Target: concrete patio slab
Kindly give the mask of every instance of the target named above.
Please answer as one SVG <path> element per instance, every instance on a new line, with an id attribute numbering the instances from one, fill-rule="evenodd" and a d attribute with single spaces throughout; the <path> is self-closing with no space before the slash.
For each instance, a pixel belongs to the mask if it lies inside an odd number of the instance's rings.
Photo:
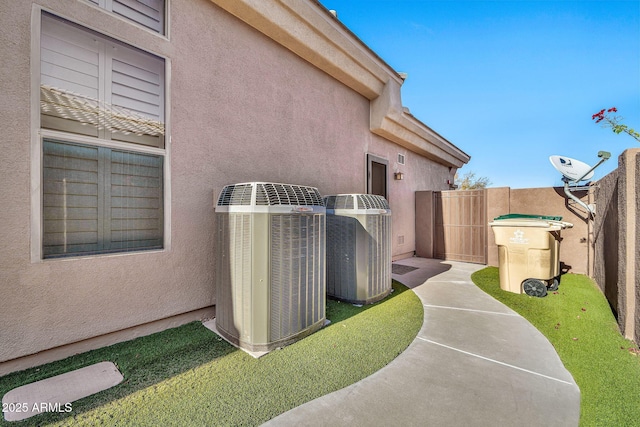
<path id="1" fill-rule="evenodd" d="M 251 351 L 245 348 L 243 348 L 226 339 L 223 335 L 218 332 L 216 324 L 216 318 L 210 320 L 202 322 L 203 326 L 210 330 L 230 344 L 236 348 L 245 352 L 254 358 L 259 358 L 269 353 L 269 351 Z"/>
<path id="2" fill-rule="evenodd" d="M 83 368 L 16 388 L 6 393 L 2 399 L 3 409 L 9 409 L 3 413 L 6 421 L 17 421 L 26 419 L 44 412 L 72 412 L 72 402 L 91 395 L 119 384 L 124 378 L 112 362 L 101 362 Z"/>

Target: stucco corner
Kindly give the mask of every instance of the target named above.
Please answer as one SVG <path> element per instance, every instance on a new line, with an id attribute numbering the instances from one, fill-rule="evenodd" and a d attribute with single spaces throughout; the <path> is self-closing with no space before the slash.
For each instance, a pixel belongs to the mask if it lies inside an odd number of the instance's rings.
<path id="1" fill-rule="evenodd" d="M 470 156 L 465 153 L 412 115 L 409 111 L 403 108 L 401 98 L 401 82 L 389 77 L 381 94 L 370 102 L 370 129 L 372 133 L 381 136 L 425 157 L 450 167 L 459 168 L 470 161 Z"/>

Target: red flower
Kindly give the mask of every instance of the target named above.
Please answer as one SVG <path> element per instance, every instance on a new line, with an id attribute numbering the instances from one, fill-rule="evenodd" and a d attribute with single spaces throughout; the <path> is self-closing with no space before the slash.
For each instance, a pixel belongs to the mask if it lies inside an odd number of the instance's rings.
<path id="1" fill-rule="evenodd" d="M 616 107 L 613 107 L 609 109 L 608 108 L 607 112 L 617 112 L 617 111 Z"/>
<path id="2" fill-rule="evenodd" d="M 598 122 L 604 119 L 604 115 L 605 109 L 602 109 L 602 110 L 597 113 L 596 112 L 593 116 L 592 114 L 592 120 L 598 118 Z"/>

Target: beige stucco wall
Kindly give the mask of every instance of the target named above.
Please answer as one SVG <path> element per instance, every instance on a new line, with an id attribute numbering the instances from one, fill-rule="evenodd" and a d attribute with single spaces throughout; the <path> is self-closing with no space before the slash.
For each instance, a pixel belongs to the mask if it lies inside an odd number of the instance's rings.
<path id="1" fill-rule="evenodd" d="M 625 255 L 619 251 L 619 234 L 624 233 L 624 229 L 620 227 L 618 202 L 619 198 L 619 179 L 620 169 L 616 169 L 598 181 L 598 187 L 595 192 L 595 198 L 598 208 L 598 215 L 594 218 L 592 245 L 595 261 L 593 271 L 593 278 L 607 298 L 616 317 L 618 312 L 618 280 L 619 266 Z"/>
<path id="2" fill-rule="evenodd" d="M 0 71 L 0 118 L 6 125 L 0 157 L 0 199 L 3 205 L 0 211 L 0 282 L 3 298 L 0 314 L 0 362 L 187 313 L 194 317 L 213 316 L 214 293 L 213 274 L 213 200 L 224 185 L 243 181 L 273 181 L 315 186 L 324 194 L 366 191 L 366 153 L 389 159 L 389 200 L 393 211 L 394 257 L 408 256 L 415 250 L 415 190 L 444 190 L 454 171 L 370 132 L 370 101 L 207 0 L 170 1 L 170 33 L 168 39 L 132 25 L 83 1 L 7 1 L 0 4 L 0 54 L 4 61 Z M 31 262 L 30 172 L 31 158 L 31 28 L 33 5 L 38 5 L 61 16 L 165 57 L 170 65 L 168 92 L 171 142 L 170 146 L 171 248 L 155 252 Z M 404 171 L 404 181 L 393 181 L 393 171 Z M 406 154 L 406 165 L 396 165 L 397 153 Z M 397 236 L 404 236 L 404 244 L 399 245 Z"/>
<path id="3" fill-rule="evenodd" d="M 618 158 L 618 168 L 600 180 L 595 196 L 599 214 L 594 221 L 594 236 L 592 240 L 592 246 L 595 253 L 593 277 L 608 300 L 617 318 L 621 332 L 628 338 L 640 343 L 640 254 L 638 250 L 640 243 L 640 197 L 638 197 L 640 184 L 640 148 L 626 149 Z"/>

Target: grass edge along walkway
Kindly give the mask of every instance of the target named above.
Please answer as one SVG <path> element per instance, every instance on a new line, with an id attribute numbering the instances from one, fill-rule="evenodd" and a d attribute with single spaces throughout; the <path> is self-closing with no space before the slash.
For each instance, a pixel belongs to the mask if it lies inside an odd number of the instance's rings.
<path id="1" fill-rule="evenodd" d="M 640 387 L 640 359 L 637 346 L 622 336 L 606 299 L 595 283 L 585 275 L 567 274 L 562 276 L 559 289 L 543 298 L 531 297 L 525 294 L 514 294 L 500 289 L 498 268 L 488 267 L 471 274 L 472 281 L 480 288 L 521 315 L 546 336 L 556 350 L 561 360 L 580 388 L 581 396 L 580 426 L 637 426 L 640 421 L 640 402 L 638 398 Z"/>
<path id="2" fill-rule="evenodd" d="M 73 370 L 103 360 L 113 361 L 124 375 L 124 381 L 117 386 L 73 403 L 73 411 L 69 414 L 45 413 L 21 422 L 5 422 L 3 417 L 0 425 L 14 426 L 35 425 L 217 425 L 257 425 L 306 402 L 359 381 L 385 366 L 407 348 L 421 328 L 424 317 L 422 304 L 416 294 L 399 283 L 393 282 L 394 292 L 378 303 L 360 307 L 327 299 L 327 318 L 333 322 L 319 331 L 291 345 L 256 359 L 236 349 L 197 322 L 71 357 L 64 360 L 0 377 L 0 396 L 18 386 Z"/>

